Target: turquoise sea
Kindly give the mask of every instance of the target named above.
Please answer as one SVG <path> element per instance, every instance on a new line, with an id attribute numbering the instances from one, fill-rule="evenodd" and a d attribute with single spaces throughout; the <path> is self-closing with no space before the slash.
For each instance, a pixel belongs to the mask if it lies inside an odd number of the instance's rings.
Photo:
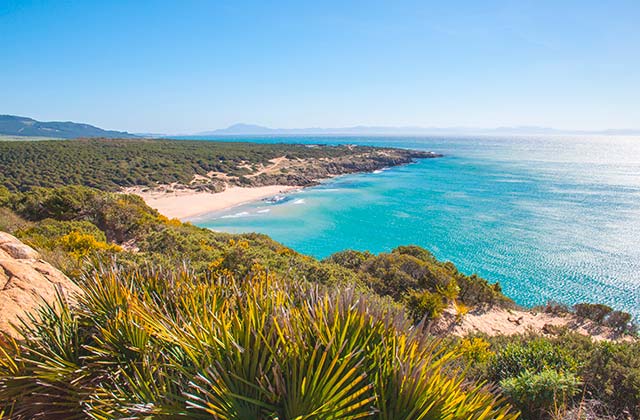
<path id="1" fill-rule="evenodd" d="M 584 301 L 601 302 L 640 315 L 640 137 L 483 137 L 249 137 L 225 139 L 266 142 L 370 144 L 429 150 L 445 154 L 444 158 L 423 160 L 413 164 L 373 173 L 343 176 L 286 196 L 276 203 L 258 202 L 234 208 L 225 212 L 205 215 L 193 220 L 196 225 L 227 232 L 261 232 L 303 253 L 321 258 L 347 248 L 383 253 L 403 244 L 417 244 L 430 250 L 440 259 L 453 261 L 464 273 L 475 273 L 502 284 L 504 292 L 520 304 L 530 306 L 553 300 L 571 304 Z"/>

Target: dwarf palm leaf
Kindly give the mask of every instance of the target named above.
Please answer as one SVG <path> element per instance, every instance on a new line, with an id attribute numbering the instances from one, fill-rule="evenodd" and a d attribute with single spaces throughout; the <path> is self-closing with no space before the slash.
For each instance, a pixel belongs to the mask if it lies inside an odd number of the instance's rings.
<path id="1" fill-rule="evenodd" d="M 282 397 L 282 419 L 354 419 L 368 417 L 374 412 L 370 404 L 376 399 L 371 390 L 373 386 L 368 382 L 366 373 L 359 369 L 362 362 L 361 356 L 356 353 L 350 353 L 343 356 L 338 352 L 331 352 L 331 346 L 316 345 L 311 352 L 292 355 L 288 357 L 279 370 L 276 384 Z"/>
<path id="2" fill-rule="evenodd" d="M 449 368 L 456 356 L 428 336 L 421 327 L 410 327 L 397 311 L 384 309 L 351 289 L 330 291 L 301 281 L 279 279 L 256 267 L 247 277 L 237 281 L 226 269 L 203 278 L 183 271 L 173 274 L 151 270 L 130 272 L 104 268 L 86 277 L 81 286 L 84 291 L 79 307 L 70 307 L 61 301 L 45 307 L 31 321 L 34 326 L 23 330 L 24 341 L 0 340 L 0 408 L 14 418 L 89 418 L 99 419 L 130 418 L 309 419 L 516 419 L 507 406 L 483 386 L 466 383 L 463 376 Z"/>
<path id="3" fill-rule="evenodd" d="M 83 419 L 83 406 L 90 393 L 86 385 L 90 378 L 90 374 L 82 365 L 83 350 L 82 345 L 88 338 L 87 327 L 81 318 L 58 293 L 56 299 L 50 303 L 44 302 L 37 314 L 27 314 L 28 319 L 16 329 L 25 339 L 17 345 L 15 341 L 8 342 L 10 347 L 4 346 L 3 355 L 8 355 L 7 348 L 11 349 L 14 359 L 13 364 L 5 360 L 2 364 L 8 369 L 7 375 L 1 378 L 0 400 L 15 401 L 12 411 L 15 418 L 40 418 L 44 412 L 49 419 Z"/>

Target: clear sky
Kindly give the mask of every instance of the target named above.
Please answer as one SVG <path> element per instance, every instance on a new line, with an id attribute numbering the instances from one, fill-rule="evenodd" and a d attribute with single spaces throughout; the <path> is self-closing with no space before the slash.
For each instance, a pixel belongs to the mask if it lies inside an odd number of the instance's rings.
<path id="1" fill-rule="evenodd" d="M 156 0 L 62 1 L 0 0 L 0 113 L 29 116 L 42 120 L 73 120 L 127 131 L 175 133 L 204 131 L 242 122 L 285 128 L 292 127 L 370 125 L 465 126 L 485 127 L 531 125 L 581 129 L 640 128 L 640 0 L 431 1 L 220 1 Z"/>

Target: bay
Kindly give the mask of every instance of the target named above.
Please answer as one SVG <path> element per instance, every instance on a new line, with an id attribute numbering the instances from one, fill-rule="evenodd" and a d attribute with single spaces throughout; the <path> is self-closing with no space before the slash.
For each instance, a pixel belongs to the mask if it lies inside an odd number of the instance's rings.
<path id="1" fill-rule="evenodd" d="M 525 306 L 543 304 L 550 300 L 571 304 L 584 301 L 605 303 L 640 316 L 640 138 L 596 136 L 538 137 L 355 137 L 234 137 L 215 140 L 328 144 L 361 144 L 419 149 L 443 153 L 443 158 L 422 160 L 413 164 L 372 173 L 342 176 L 286 196 L 273 204 L 262 201 L 199 217 L 192 221 L 199 226 L 226 232 L 261 232 L 300 252 L 321 258 L 345 249 L 367 250 L 376 253 L 389 251 L 398 245 L 417 244 L 430 250 L 437 258 L 454 262 L 465 273 L 476 273 L 492 281 L 500 281 L 506 294 Z"/>

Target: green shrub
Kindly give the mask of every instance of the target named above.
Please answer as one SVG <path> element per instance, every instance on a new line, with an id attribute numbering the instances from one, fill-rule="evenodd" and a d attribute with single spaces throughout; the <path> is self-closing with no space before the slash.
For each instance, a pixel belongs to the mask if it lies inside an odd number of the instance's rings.
<path id="1" fill-rule="evenodd" d="M 485 304 L 491 306 L 496 305 L 510 307 L 514 306 L 513 301 L 502 294 L 502 290 L 499 283 L 490 284 L 486 279 L 480 277 L 475 274 L 468 276 L 458 272 L 454 265 L 449 263 L 449 269 L 453 272 L 460 290 L 459 299 L 467 305 L 481 305 Z"/>
<path id="2" fill-rule="evenodd" d="M 410 245 L 406 246 L 400 246 L 394 249 L 392 253 L 403 255 L 409 255 L 414 257 L 424 262 L 435 264 L 439 263 L 437 259 L 429 251 L 424 248 L 414 245 Z"/>
<path id="3" fill-rule="evenodd" d="M 412 318 L 416 323 L 421 321 L 422 319 L 431 320 L 439 318 L 446 307 L 446 303 L 442 295 L 426 291 L 411 291 L 406 297 L 404 301 L 408 312 Z"/>
<path id="4" fill-rule="evenodd" d="M 546 369 L 538 372 L 525 371 L 515 377 L 503 379 L 500 383 L 502 391 L 516 407 L 521 410 L 522 418 L 533 420 L 548 418 L 552 412 L 560 410 L 568 404 L 571 398 L 580 392 L 580 383 L 574 374 L 558 372 L 552 369 Z"/>
<path id="5" fill-rule="evenodd" d="M 565 332 L 553 338 L 529 335 L 523 336 L 507 336 L 485 337 L 491 344 L 491 350 L 498 354 L 491 358 L 488 364 L 477 363 L 471 366 L 471 374 L 478 379 L 491 381 L 497 384 L 510 377 L 516 377 L 524 372 L 520 367 L 539 373 L 547 366 L 552 370 L 564 374 L 574 374 L 583 383 L 584 399 L 594 402 L 602 415 L 609 415 L 618 418 L 640 418 L 640 340 L 619 342 L 595 341 L 590 337 L 571 332 Z M 538 343 L 533 345 L 537 350 L 527 349 L 533 341 Z M 574 407 L 573 411 L 580 411 L 579 407 Z M 539 361 L 534 363 L 531 359 Z"/>
<path id="6" fill-rule="evenodd" d="M 10 204 L 12 200 L 12 195 L 8 188 L 2 185 L 0 185 L 0 207 L 8 207 Z"/>
<path id="7" fill-rule="evenodd" d="M 491 380 L 497 383 L 505 379 L 517 377 L 524 372 L 528 372 L 534 374 L 547 370 L 554 370 L 558 372 L 575 373 L 577 367 L 576 363 L 566 349 L 551 343 L 548 339 L 542 338 L 536 338 L 529 341 L 510 343 L 499 351 L 489 364 L 488 371 L 488 375 Z"/>
<path id="8" fill-rule="evenodd" d="M 608 342 L 590 343 L 576 349 L 576 357 L 583 361 L 579 373 L 585 384 L 588 395 L 603 402 L 610 412 L 620 416 L 626 412 L 634 418 L 640 418 L 640 342 L 609 343 Z M 568 345 L 572 345 L 568 338 L 563 340 Z"/>
<path id="9" fill-rule="evenodd" d="M 99 192 L 90 188 L 75 186 L 66 186 L 52 189 L 36 187 L 18 197 L 20 198 L 13 205 L 16 211 L 24 217 L 30 220 L 41 220 L 49 218 L 63 221 L 72 220 L 78 220 L 90 214 L 92 210 L 88 205 L 94 201 Z"/>
<path id="10" fill-rule="evenodd" d="M 365 261 L 373 256 L 370 252 L 364 252 L 353 250 L 346 250 L 334 254 L 322 261 L 329 262 L 337 264 L 352 270 L 359 270 L 362 266 Z"/>
<path id="11" fill-rule="evenodd" d="M 490 349 L 491 345 L 488 341 L 480 337 L 464 337 L 457 343 L 456 348 L 467 362 L 475 365 L 479 365 L 488 361 L 495 355 Z"/>

